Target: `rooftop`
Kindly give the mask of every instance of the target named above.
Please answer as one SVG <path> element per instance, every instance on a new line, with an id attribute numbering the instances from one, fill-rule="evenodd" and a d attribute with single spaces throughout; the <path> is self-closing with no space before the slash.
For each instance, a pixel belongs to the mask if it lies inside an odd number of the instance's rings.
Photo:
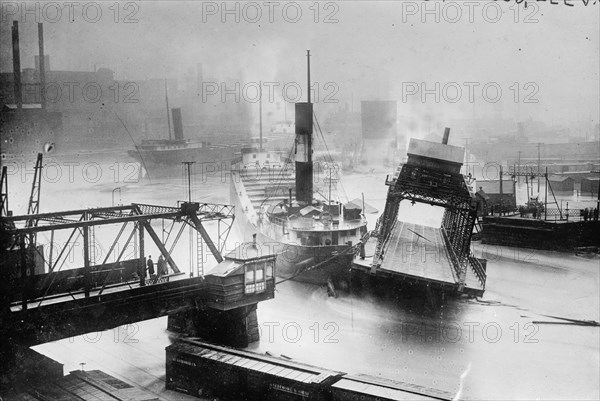
<path id="1" fill-rule="evenodd" d="M 409 143 L 408 154 L 418 156 L 453 162 L 452 163 L 462 164 L 464 159 L 464 148 L 456 146 L 423 140 L 411 138 Z"/>
<path id="2" fill-rule="evenodd" d="M 177 353 L 179 358 L 184 355 L 209 360 L 217 361 L 223 364 L 239 367 L 250 370 L 284 378 L 292 379 L 296 382 L 311 383 L 321 383 L 326 382 L 341 375 L 342 373 L 297 362 L 235 349 L 227 347 L 218 346 L 188 339 L 174 343 L 166 348 L 169 351 Z"/>
<path id="3" fill-rule="evenodd" d="M 224 255 L 224 258 L 233 261 L 246 261 L 264 258 L 274 257 L 276 253 L 272 253 L 271 247 L 266 246 L 262 246 L 255 242 L 245 242 L 238 245 L 235 249 Z M 213 273 L 211 270 L 211 274 Z"/>
<path id="4" fill-rule="evenodd" d="M 244 265 L 243 263 L 238 261 L 229 259 L 226 259 L 220 263 L 211 270 L 207 272 L 207 275 L 214 276 L 222 277 L 226 277 L 233 273 L 238 269 Z"/>
<path id="5" fill-rule="evenodd" d="M 557 182 L 561 182 L 571 179 L 569 180 L 573 180 L 573 178 L 568 176 L 569 175 L 549 175 L 548 178 L 549 181 Z"/>

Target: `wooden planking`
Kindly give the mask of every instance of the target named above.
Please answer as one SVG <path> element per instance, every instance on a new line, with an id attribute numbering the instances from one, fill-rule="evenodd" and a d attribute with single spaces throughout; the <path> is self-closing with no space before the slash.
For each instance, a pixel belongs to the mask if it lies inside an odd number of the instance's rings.
<path id="1" fill-rule="evenodd" d="M 447 256 L 441 233 L 439 228 L 428 227 L 404 222 L 398 222 L 390 238 L 380 269 L 393 273 L 453 284 L 457 283 L 452 271 L 452 266 Z"/>
<path id="2" fill-rule="evenodd" d="M 67 376 L 59 378 L 52 382 L 44 382 L 43 384 L 35 385 L 28 389 L 26 393 L 18 394 L 7 399 L 12 400 L 35 401 L 58 401 L 85 400 L 89 401 L 128 400 L 153 401 L 159 399 L 156 395 L 148 391 L 124 382 L 100 371 L 94 370 L 90 371 L 73 371 Z"/>

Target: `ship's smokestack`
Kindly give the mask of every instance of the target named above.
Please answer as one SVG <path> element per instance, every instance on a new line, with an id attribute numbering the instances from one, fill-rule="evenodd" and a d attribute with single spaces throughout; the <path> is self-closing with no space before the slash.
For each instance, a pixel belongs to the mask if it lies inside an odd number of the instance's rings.
<path id="1" fill-rule="evenodd" d="M 20 57 L 19 40 L 18 21 L 13 21 L 12 32 L 13 61 L 14 85 L 14 92 L 15 102 L 20 110 L 22 107 L 21 77 Z"/>
<path id="2" fill-rule="evenodd" d="M 308 87 L 308 103 L 295 103 L 295 172 L 296 198 L 298 202 L 303 202 L 309 205 L 312 203 L 313 193 L 313 174 L 312 151 L 312 140 L 313 126 L 312 122 L 313 110 L 313 106 L 310 102 L 310 51 L 307 51 Z"/>
<path id="3" fill-rule="evenodd" d="M 172 110 L 173 126 L 174 136 L 175 140 L 182 140 L 184 139 L 181 113 L 181 109 L 179 108 L 173 108 Z"/>
<path id="4" fill-rule="evenodd" d="M 450 131 L 450 128 L 446 127 L 444 131 L 444 133 L 442 143 L 443 144 L 447 145 L 448 143 Z"/>
<path id="5" fill-rule="evenodd" d="M 295 132 L 296 136 L 295 153 L 295 166 L 296 200 L 310 205 L 312 203 L 313 191 L 313 175 L 312 152 L 312 138 L 313 126 L 312 122 L 313 108 L 313 103 L 295 103 Z"/>
<path id="6" fill-rule="evenodd" d="M 171 140 L 171 121 L 169 104 L 168 99 L 167 81 L 165 78 L 164 83 L 165 92 L 166 108 L 167 118 L 168 126 L 168 130 L 169 140 Z"/>
<path id="7" fill-rule="evenodd" d="M 39 54 L 39 68 L 40 90 L 40 101 L 42 110 L 46 110 L 45 91 L 45 59 L 44 50 L 43 27 L 43 23 L 38 23 L 38 32 Z"/>

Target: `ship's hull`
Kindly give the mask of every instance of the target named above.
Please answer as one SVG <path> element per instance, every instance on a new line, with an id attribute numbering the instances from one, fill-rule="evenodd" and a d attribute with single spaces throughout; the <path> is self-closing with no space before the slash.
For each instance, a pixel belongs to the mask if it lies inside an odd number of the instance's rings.
<path id="1" fill-rule="evenodd" d="M 327 284 L 329 280 L 337 284 L 348 280 L 350 265 L 353 256 L 349 245 L 333 245 L 309 246 L 293 243 L 285 242 L 273 235 L 272 231 L 258 223 L 239 193 L 243 186 L 242 182 L 233 178 L 230 184 L 230 201 L 236 208 L 236 224 L 243 234 L 245 240 L 253 234 L 257 234 L 257 242 L 262 248 L 264 253 L 276 253 L 276 276 L 282 279 L 288 279 L 320 285 Z"/>
<path id="2" fill-rule="evenodd" d="M 193 162 L 191 173 L 198 174 L 208 173 L 212 174 L 218 171 L 229 170 L 235 155 L 235 148 L 231 147 L 224 147 L 220 148 L 206 147 L 196 148 L 192 147 L 184 148 L 153 150 L 137 149 L 139 150 L 129 150 L 128 154 L 140 163 L 150 176 L 169 176 L 175 173 L 179 174 L 182 170 L 182 162 Z"/>

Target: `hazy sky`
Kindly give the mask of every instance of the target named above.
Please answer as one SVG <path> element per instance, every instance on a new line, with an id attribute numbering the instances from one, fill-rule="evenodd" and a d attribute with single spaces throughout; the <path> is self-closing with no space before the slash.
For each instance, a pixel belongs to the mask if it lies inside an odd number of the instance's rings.
<path id="1" fill-rule="evenodd" d="M 527 9 L 512 2 L 420 2 L 404 1 L 278 2 L 228 2 L 227 8 L 240 11 L 222 15 L 222 2 L 145 1 L 119 3 L 119 22 L 115 23 L 115 2 L 83 2 L 73 7 L 73 21 L 69 22 L 69 6 L 62 6 L 60 19 L 55 8 L 40 3 L 39 21 L 44 22 L 46 50 L 54 70 L 92 70 L 94 65 L 111 68 L 119 79 L 182 78 L 188 73 L 195 73 L 195 63 L 203 63 L 205 77 L 240 79 L 242 83 L 257 81 L 296 82 L 305 87 L 305 49 L 312 49 L 312 79 L 320 83 L 335 82 L 339 90 L 333 97 L 345 102 L 353 98 L 356 110 L 360 100 L 393 99 L 400 101 L 399 114 L 428 113 L 445 118 L 468 118 L 473 115 L 498 114 L 508 118 L 533 118 L 563 124 L 575 120 L 599 120 L 599 5 L 576 3 L 574 7 L 558 5 L 530 1 Z M 21 15 L 22 3 L 2 2 L 0 71 L 12 71 L 10 26 L 16 17 L 20 22 L 22 68 L 33 67 L 33 57 L 37 52 L 37 31 L 33 14 Z M 423 102 L 420 95 L 406 92 L 424 86 L 435 91 L 436 81 L 439 85 L 440 102 L 436 103 L 432 93 Z M 464 82 L 473 82 L 474 105 L 469 100 L 469 88 Z M 497 86 L 503 91 L 500 100 L 492 104 Z M 457 85 L 462 91 L 461 99 L 454 103 Z M 489 101 L 483 97 L 482 87 L 487 84 Z M 524 103 L 526 94 L 538 103 Z M 519 101 L 515 103 L 516 81 L 519 88 Z M 129 13 L 132 23 L 122 22 Z M 424 7 L 433 12 L 423 16 Z M 95 18 L 97 9 L 102 11 L 101 17 Z M 321 90 L 321 96 L 334 90 Z M 263 15 L 256 19 L 258 9 Z"/>

